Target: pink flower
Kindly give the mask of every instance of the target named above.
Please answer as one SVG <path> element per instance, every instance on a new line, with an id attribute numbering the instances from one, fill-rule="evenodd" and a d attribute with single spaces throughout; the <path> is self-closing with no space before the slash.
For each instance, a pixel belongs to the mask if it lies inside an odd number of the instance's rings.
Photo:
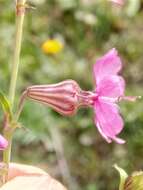
<path id="1" fill-rule="evenodd" d="M 126 2 L 123 0 L 109 0 L 112 1 L 114 3 L 121 5 L 122 5 Z"/>
<path id="2" fill-rule="evenodd" d="M 113 140 L 119 143 L 124 143 L 124 141 L 116 137 L 116 135 L 120 133 L 123 127 L 123 121 L 121 117 L 118 112 L 118 107 L 116 103 L 119 99 L 119 98 L 124 96 L 125 83 L 123 78 L 117 74 L 122 69 L 122 64 L 120 59 L 117 54 L 117 51 L 114 49 L 108 52 L 108 53 L 98 60 L 94 66 L 94 76 L 96 83 L 96 92 L 98 95 L 94 102 L 94 109 L 96 113 L 95 120 L 96 125 L 98 129 L 101 134 L 106 140 L 106 141 L 110 143 Z"/>
<path id="3" fill-rule="evenodd" d="M 117 105 L 118 101 L 124 100 L 135 101 L 137 97 L 128 97 L 124 96 L 125 82 L 123 78 L 118 74 L 122 67 L 121 61 L 115 49 L 112 49 L 105 55 L 102 58 L 98 59 L 96 63 L 93 68 L 93 72 L 96 85 L 96 88 L 94 92 L 88 91 L 83 91 L 76 82 L 72 80 L 68 80 L 52 85 L 40 85 L 28 87 L 24 94 L 24 95 L 30 98 L 39 102 L 50 106 L 58 112 L 64 115 L 71 115 L 75 114 L 78 108 L 85 106 L 89 106 L 94 108 L 95 116 L 94 120 L 98 130 L 104 139 L 109 143 L 115 141 L 121 144 L 126 142 L 116 136 L 122 131 L 123 127 L 123 121 L 119 113 L 119 109 Z"/>
<path id="4" fill-rule="evenodd" d="M 8 144 L 7 140 L 1 135 L 0 136 L 0 150 L 5 150 L 3 149 L 7 148 Z"/>
<path id="5" fill-rule="evenodd" d="M 117 53 L 116 49 L 112 49 L 105 55 L 101 58 L 97 60 L 96 64 L 94 66 L 93 71 L 96 84 L 96 90 L 95 90 L 97 95 L 96 99 L 94 101 L 94 109 L 96 114 L 95 119 L 95 123 L 100 133 L 106 141 L 110 143 L 113 140 L 121 144 L 125 142 L 125 141 L 117 137 L 117 136 L 121 131 L 123 128 L 123 121 L 119 113 L 119 109 L 117 105 L 117 102 L 121 100 L 135 101 L 137 97 L 128 97 L 124 96 L 125 84 L 125 82 L 123 78 L 118 74 L 122 67 L 122 64 L 120 59 Z"/>

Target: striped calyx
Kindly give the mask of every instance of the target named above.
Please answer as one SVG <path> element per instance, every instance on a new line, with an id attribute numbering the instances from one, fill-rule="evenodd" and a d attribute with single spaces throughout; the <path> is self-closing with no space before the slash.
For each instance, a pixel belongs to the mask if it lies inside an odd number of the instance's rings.
<path id="1" fill-rule="evenodd" d="M 91 92 L 87 91 L 83 91 L 75 81 L 71 80 L 66 80 L 64 81 L 56 84 L 48 85 L 39 85 L 28 87 L 26 91 L 26 96 L 34 100 L 47 105 L 51 107 L 56 111 L 63 115 L 71 115 L 75 114 L 79 106 L 89 106 L 93 104 L 93 96 L 95 96 L 95 94 Z"/>

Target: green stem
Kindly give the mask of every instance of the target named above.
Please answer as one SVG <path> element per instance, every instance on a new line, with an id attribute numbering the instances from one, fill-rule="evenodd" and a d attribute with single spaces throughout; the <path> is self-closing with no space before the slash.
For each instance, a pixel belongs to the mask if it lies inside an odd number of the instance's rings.
<path id="1" fill-rule="evenodd" d="M 8 140 L 9 144 L 6 150 L 3 151 L 3 162 L 6 166 L 7 170 L 4 174 L 3 178 L 3 182 L 4 184 L 7 180 L 8 176 L 8 169 L 11 155 L 11 151 L 12 139 L 12 133 L 8 133 L 6 130 L 4 133 L 4 137 Z"/>
<path id="2" fill-rule="evenodd" d="M 20 58 L 21 44 L 22 40 L 23 26 L 24 18 L 25 14 L 24 13 L 20 14 L 20 13 L 16 15 L 16 30 L 15 45 L 14 56 L 13 60 L 12 71 L 10 85 L 9 96 L 12 107 L 14 103 L 14 102 L 16 87 L 17 78 L 19 66 Z M 24 5 L 26 1 L 27 0 L 17 0 L 17 7 L 19 3 L 19 5 Z"/>
<path id="3" fill-rule="evenodd" d="M 16 122 L 20 119 L 19 118 L 24 106 L 24 102 L 27 95 L 27 91 L 24 91 L 20 99 L 20 100 L 17 111 L 15 115 L 15 120 Z"/>
<path id="4" fill-rule="evenodd" d="M 20 58 L 21 46 L 22 39 L 23 27 L 25 12 L 25 8 L 24 6 L 26 2 L 26 0 L 17 0 L 16 3 L 16 30 L 15 39 L 14 50 L 14 54 L 12 68 L 11 78 L 10 82 L 9 97 L 12 108 L 13 110 L 13 108 L 15 97 L 16 88 L 17 78 L 19 67 Z M 9 163 L 11 158 L 11 148 L 13 132 L 15 130 L 11 130 L 15 127 L 11 124 L 10 124 L 7 126 L 9 127 L 4 129 L 4 136 L 7 140 L 9 143 L 8 147 L 3 152 L 3 162 L 7 165 L 7 169 L 9 167 Z M 6 182 L 7 178 L 8 172 L 7 172 L 4 177 L 4 182 Z"/>

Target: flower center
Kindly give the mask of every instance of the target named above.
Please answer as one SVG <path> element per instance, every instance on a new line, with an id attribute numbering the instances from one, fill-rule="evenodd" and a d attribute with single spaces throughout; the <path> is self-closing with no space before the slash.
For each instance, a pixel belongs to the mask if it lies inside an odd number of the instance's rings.
<path id="1" fill-rule="evenodd" d="M 97 94 L 94 92 L 89 91 L 85 91 L 81 90 L 77 95 L 79 104 L 79 106 L 92 106 L 97 98 L 98 98 L 98 94 Z"/>

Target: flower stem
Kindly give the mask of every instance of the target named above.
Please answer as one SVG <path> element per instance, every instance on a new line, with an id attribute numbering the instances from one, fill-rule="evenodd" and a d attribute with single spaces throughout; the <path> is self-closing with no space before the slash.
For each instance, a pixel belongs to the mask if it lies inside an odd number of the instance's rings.
<path id="1" fill-rule="evenodd" d="M 23 109 L 25 99 L 27 95 L 27 91 L 24 91 L 22 95 L 21 96 L 20 100 L 17 111 L 15 115 L 15 121 L 17 122 Z"/>
<path id="2" fill-rule="evenodd" d="M 9 96 L 12 107 L 13 107 L 15 95 L 16 87 L 17 78 L 19 66 L 20 58 L 21 45 L 22 39 L 23 28 L 24 16 L 25 16 L 24 11 L 25 7 L 24 9 L 24 5 L 26 1 L 27 0 L 17 0 L 17 4 L 16 6 L 17 8 L 16 13 L 17 11 L 16 16 L 16 28 L 15 45 L 13 61 L 12 70 L 10 85 Z M 21 10 L 20 8 L 21 5 Z M 23 4 L 23 8 L 22 6 Z"/>
<path id="3" fill-rule="evenodd" d="M 16 88 L 17 78 L 19 67 L 20 58 L 21 46 L 22 39 L 23 27 L 25 12 L 25 6 L 26 0 L 17 0 L 16 3 L 16 32 L 15 37 L 14 52 L 12 68 L 11 78 L 10 82 L 9 97 L 12 109 L 13 109 L 14 102 L 15 98 Z M 8 170 L 9 164 L 11 157 L 11 148 L 13 132 L 14 130 L 13 131 L 14 126 L 10 123 L 5 127 L 4 132 L 4 136 L 7 140 L 9 143 L 8 147 L 3 152 L 3 162 L 6 164 Z M 7 180 L 8 175 L 8 171 L 7 169 L 7 171 L 3 178 L 4 180 L 2 181 L 6 182 Z"/>

